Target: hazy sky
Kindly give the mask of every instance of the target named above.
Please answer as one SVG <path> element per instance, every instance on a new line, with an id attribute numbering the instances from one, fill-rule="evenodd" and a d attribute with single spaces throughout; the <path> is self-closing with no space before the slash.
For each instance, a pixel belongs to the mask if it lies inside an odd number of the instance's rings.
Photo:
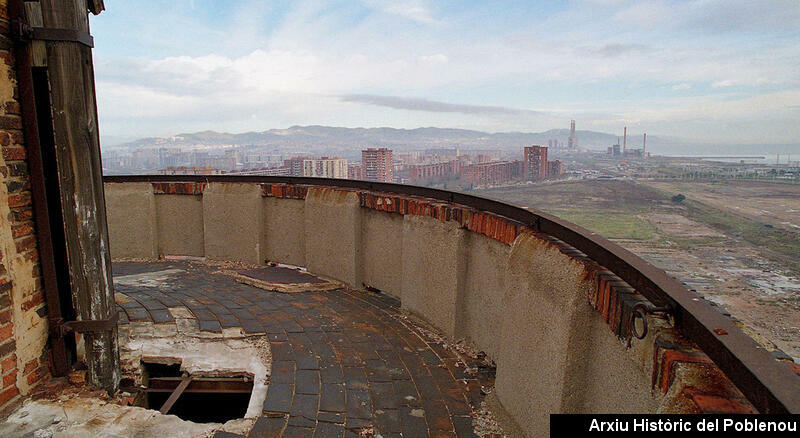
<path id="1" fill-rule="evenodd" d="M 238 132 L 311 124 L 354 127 L 388 126 L 402 128 L 433 126 L 498 131 L 536 131 L 568 127 L 569 118 L 577 119 L 578 128 L 620 133 L 626 123 L 629 131 L 735 143 L 800 143 L 800 0 L 735 0 L 649 1 L 605 0 L 543 1 L 368 0 L 322 1 L 105 0 L 106 10 L 90 22 L 96 45 L 94 52 L 102 135 L 108 139 L 160 136 L 203 130 Z"/>

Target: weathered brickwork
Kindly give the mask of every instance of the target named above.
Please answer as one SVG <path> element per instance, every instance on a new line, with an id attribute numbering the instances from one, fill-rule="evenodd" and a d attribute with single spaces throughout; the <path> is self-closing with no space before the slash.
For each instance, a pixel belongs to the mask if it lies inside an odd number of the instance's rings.
<path id="1" fill-rule="evenodd" d="M 201 194 L 207 185 L 206 183 L 153 183 L 153 189 L 155 194 L 172 194 L 193 195 L 197 195 Z"/>
<path id="2" fill-rule="evenodd" d="M 2 389 L 0 393 L 0 410 L 16 401 L 49 376 L 48 356 L 46 347 L 47 329 L 45 299 L 41 281 L 27 159 L 28 155 L 24 140 L 16 79 L 14 54 L 8 38 L 9 28 L 9 18 L 5 0 L 0 0 L 0 93 L 0 182 L 0 241 L 0 367 L 2 374 Z"/>
<path id="3" fill-rule="evenodd" d="M 630 345 L 633 308 L 638 303 L 647 303 L 646 298 L 619 277 L 573 247 L 555 238 L 536 231 L 513 220 L 487 212 L 478 211 L 469 207 L 435 200 L 399 194 L 340 188 L 334 190 L 357 192 L 362 208 L 398 214 L 430 217 L 443 222 L 454 221 L 464 228 L 510 245 L 521 233 L 530 234 L 554 246 L 562 253 L 584 264 L 586 277 L 596 285 L 588 292 L 587 301 L 601 316 L 612 332 Z M 666 400 L 663 405 L 664 412 L 731 413 L 752 413 L 756 410 L 705 353 L 667 324 L 651 324 L 652 359 L 643 363 L 652 374 L 652 389 L 664 395 Z M 290 199 L 305 199 L 310 186 L 287 184 L 261 184 L 263 196 Z M 183 183 L 153 183 L 155 193 L 176 193 L 199 194 L 197 188 Z M 793 370 L 800 375 L 800 366 L 789 362 Z"/>

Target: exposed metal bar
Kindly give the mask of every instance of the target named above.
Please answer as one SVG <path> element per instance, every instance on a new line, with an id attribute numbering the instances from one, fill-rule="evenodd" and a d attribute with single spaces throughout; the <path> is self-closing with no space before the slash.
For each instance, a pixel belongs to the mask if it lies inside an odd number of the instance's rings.
<path id="1" fill-rule="evenodd" d="M 214 175 L 137 175 L 133 176 L 105 176 L 104 181 L 109 183 L 140 182 L 196 182 L 291 184 L 378 191 L 415 196 L 454 203 L 504 216 L 561 240 L 579 250 L 626 281 L 656 306 L 667 308 L 675 318 L 676 326 L 685 336 L 697 344 L 742 392 L 761 413 L 800 413 L 800 378 L 735 325 L 732 320 L 715 309 L 697 294 L 690 291 L 664 271 L 614 243 L 577 225 L 541 211 L 489 198 L 425 187 L 388 183 L 322 178 L 270 176 Z"/>
<path id="2" fill-rule="evenodd" d="M 102 320 L 91 320 L 61 321 L 62 320 L 51 321 L 51 330 L 57 330 L 63 338 L 68 332 L 87 333 L 95 333 L 111 331 L 116 328 L 119 314 L 115 309 L 110 318 Z"/>
<path id="3" fill-rule="evenodd" d="M 167 414 L 183 392 L 188 387 L 192 380 L 192 377 L 184 377 L 178 386 L 174 389 L 169 397 L 165 402 L 161 408 L 160 411 L 161 414 Z"/>
<path id="4" fill-rule="evenodd" d="M 74 29 L 48 28 L 42 27 L 34 27 L 16 19 L 12 24 L 11 28 L 13 37 L 19 42 L 23 43 L 33 41 L 45 41 L 76 42 L 82 44 L 90 48 L 94 48 L 94 41 L 92 36 L 87 32 Z"/>
<path id="5" fill-rule="evenodd" d="M 240 378 L 232 378 L 228 379 L 224 378 L 193 378 L 192 382 L 188 386 L 183 393 L 252 393 L 253 381 L 245 381 Z M 148 381 L 148 388 L 144 391 L 149 392 L 173 392 L 184 379 L 180 377 L 174 378 L 164 377 L 151 377 Z"/>
<path id="6" fill-rule="evenodd" d="M 62 312 L 58 278 L 56 269 L 45 180 L 45 176 L 39 131 L 39 126 L 32 68 L 33 58 L 30 45 L 23 45 L 16 48 L 15 54 L 16 62 L 16 73 L 30 175 L 33 206 L 36 225 L 37 247 L 39 253 L 42 281 L 46 299 L 48 318 L 51 323 L 62 318 Z M 67 348 L 64 337 L 57 335 L 51 330 L 49 339 L 51 348 L 52 370 L 54 376 L 66 376 L 70 367 Z M 24 20 L 24 8 L 21 0 L 10 0 L 8 4 L 9 14 L 15 20 Z"/>

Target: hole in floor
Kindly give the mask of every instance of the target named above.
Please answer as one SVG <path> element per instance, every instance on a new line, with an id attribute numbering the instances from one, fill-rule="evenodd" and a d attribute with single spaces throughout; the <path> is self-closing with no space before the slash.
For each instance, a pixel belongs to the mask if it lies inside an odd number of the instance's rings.
<path id="1" fill-rule="evenodd" d="M 243 418 L 247 411 L 253 387 L 253 376 L 248 374 L 232 375 L 223 377 L 207 376 L 200 374 L 189 375 L 181 372 L 179 364 L 163 364 L 142 362 L 143 369 L 144 397 L 140 397 L 138 404 L 142 407 L 157 410 L 170 415 L 175 415 L 184 420 L 200 423 L 224 423 L 233 419 Z"/>

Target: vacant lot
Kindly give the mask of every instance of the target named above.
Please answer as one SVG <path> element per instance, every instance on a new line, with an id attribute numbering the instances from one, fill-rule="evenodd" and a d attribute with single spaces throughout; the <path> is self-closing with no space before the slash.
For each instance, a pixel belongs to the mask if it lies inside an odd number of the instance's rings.
<path id="1" fill-rule="evenodd" d="M 680 182 L 647 182 L 648 185 L 667 192 L 682 193 L 689 198 L 720 209 L 727 210 L 761 223 L 769 224 L 777 228 L 783 228 L 795 231 L 800 231 L 800 185 L 749 181 L 726 181 L 722 183 L 714 182 L 700 182 L 696 183 Z"/>
<path id="2" fill-rule="evenodd" d="M 724 307 L 745 323 L 748 331 L 768 347 L 767 339 L 792 356 L 800 360 L 800 230 L 793 228 L 799 219 L 791 214 L 794 209 L 800 210 L 800 187 L 758 182 L 703 183 L 699 184 L 647 182 L 640 183 L 612 180 L 581 180 L 481 190 L 477 194 L 504 200 L 538 209 L 564 218 L 613 240 L 648 260 Z M 687 197 L 682 203 L 675 203 L 670 198 L 679 193 Z"/>

